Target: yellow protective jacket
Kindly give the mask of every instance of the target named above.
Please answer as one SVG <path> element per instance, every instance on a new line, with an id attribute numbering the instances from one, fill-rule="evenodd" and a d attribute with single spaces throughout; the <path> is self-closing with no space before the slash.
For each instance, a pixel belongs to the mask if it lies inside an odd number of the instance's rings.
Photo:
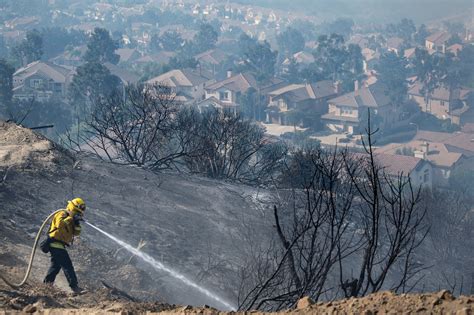
<path id="1" fill-rule="evenodd" d="M 80 235 L 81 231 L 81 226 L 74 224 L 73 218 L 76 213 L 75 211 L 69 211 L 63 208 L 63 211 L 59 212 L 53 217 L 51 225 L 48 233 L 51 238 L 55 240 L 50 245 L 51 247 L 56 248 L 60 248 L 64 249 L 66 244 L 68 246 L 72 243 L 74 236 Z"/>

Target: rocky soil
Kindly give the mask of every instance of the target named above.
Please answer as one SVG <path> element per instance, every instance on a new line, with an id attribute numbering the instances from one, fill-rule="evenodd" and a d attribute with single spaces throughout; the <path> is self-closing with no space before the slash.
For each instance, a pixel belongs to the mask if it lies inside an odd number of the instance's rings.
<path id="1" fill-rule="evenodd" d="M 3 287 L 0 291 L 0 314 L 23 314 L 27 313 L 44 314 L 160 314 L 253 314 L 257 315 L 266 313 L 256 312 L 223 312 L 208 306 L 197 307 L 172 305 L 155 302 L 142 302 L 131 300 L 121 292 L 113 289 L 103 288 L 90 293 L 76 296 L 39 284 L 24 287 L 21 291 L 9 290 Z M 474 296 L 463 296 L 456 298 L 447 291 L 442 291 L 434 293 L 416 294 L 404 294 L 398 295 L 387 291 L 370 295 L 363 298 L 357 298 L 328 302 L 313 303 L 309 298 L 301 299 L 295 309 L 285 311 L 278 314 L 363 314 L 367 315 L 378 314 L 438 314 L 471 315 L 474 309 Z"/>

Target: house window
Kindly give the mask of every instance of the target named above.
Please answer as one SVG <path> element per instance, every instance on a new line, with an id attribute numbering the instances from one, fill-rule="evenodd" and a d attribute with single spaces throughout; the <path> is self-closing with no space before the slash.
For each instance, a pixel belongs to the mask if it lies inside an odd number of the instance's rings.
<path id="1" fill-rule="evenodd" d="M 39 88 L 41 86 L 42 80 L 40 79 L 32 79 L 30 85 L 31 87 L 35 88 Z"/>
<path id="2" fill-rule="evenodd" d="M 62 84 L 60 83 L 54 83 L 53 88 L 54 86 L 54 92 L 62 92 Z"/>
<path id="3" fill-rule="evenodd" d="M 352 108 L 348 107 L 342 107 L 341 110 L 341 115 L 352 115 L 353 111 Z"/>
<path id="4" fill-rule="evenodd" d="M 229 100 L 229 92 L 227 91 L 223 92 L 219 92 L 219 96 L 220 100 Z"/>
<path id="5" fill-rule="evenodd" d="M 443 106 L 445 106 L 445 101 L 440 101 L 440 105 Z"/>

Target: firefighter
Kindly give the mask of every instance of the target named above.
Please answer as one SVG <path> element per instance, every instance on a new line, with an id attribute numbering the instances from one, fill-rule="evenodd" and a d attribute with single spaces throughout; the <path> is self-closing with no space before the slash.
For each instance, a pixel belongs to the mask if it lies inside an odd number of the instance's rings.
<path id="1" fill-rule="evenodd" d="M 85 202 L 80 198 L 76 198 L 71 201 L 68 201 L 67 207 L 54 216 L 48 233 L 49 239 L 49 251 L 51 255 L 51 263 L 46 276 L 43 282 L 49 284 L 54 283 L 56 276 L 62 268 L 65 276 L 72 291 L 77 294 L 85 293 L 85 290 L 79 288 L 76 274 L 71 260 L 66 248 L 71 245 L 75 236 L 79 236 L 81 232 L 81 225 L 86 207 Z"/>

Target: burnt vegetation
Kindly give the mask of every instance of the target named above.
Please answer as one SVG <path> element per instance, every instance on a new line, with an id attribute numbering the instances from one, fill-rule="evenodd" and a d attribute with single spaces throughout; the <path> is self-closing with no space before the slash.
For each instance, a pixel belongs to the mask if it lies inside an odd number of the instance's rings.
<path id="1" fill-rule="evenodd" d="M 395 176 L 388 175 L 375 161 L 372 143 L 373 132 L 368 130 L 364 154 L 353 154 L 345 150 L 324 151 L 318 148 L 303 148 L 297 150 L 281 174 L 279 183 L 281 191 L 278 205 L 274 206 L 274 239 L 266 252 L 257 252 L 242 273 L 243 284 L 239 298 L 239 307 L 243 310 L 258 309 L 272 311 L 293 307 L 300 298 L 308 296 L 315 300 L 338 297 L 358 297 L 385 289 L 404 292 L 410 291 L 420 279 L 423 266 L 417 262 L 416 253 L 430 229 L 425 219 L 426 209 L 421 202 L 421 189 L 412 186 L 410 179 L 402 174 Z"/>
<path id="2" fill-rule="evenodd" d="M 93 108 L 85 120 L 77 124 L 77 130 L 70 130 L 63 140 L 68 147 L 76 151 L 86 152 L 100 158 L 116 164 L 134 165 L 154 171 L 169 169 L 201 174 L 212 178 L 227 179 L 256 183 L 266 181 L 269 174 L 277 167 L 279 161 L 286 155 L 286 147 L 280 142 L 267 138 L 263 129 L 255 123 L 244 118 L 241 114 L 212 108 L 198 109 L 180 105 L 173 90 L 163 85 L 129 85 L 123 91 L 117 90 L 109 96 L 100 96 L 92 100 Z"/>
<path id="3" fill-rule="evenodd" d="M 355 153 L 342 148 L 323 149 L 316 143 L 308 142 L 298 146 L 268 137 L 258 124 L 233 111 L 190 107 L 180 104 L 177 95 L 168 87 L 157 85 L 134 85 L 105 97 L 101 96 L 93 100 L 93 109 L 77 130 L 70 130 L 65 140 L 70 148 L 87 153 L 116 164 L 133 165 L 153 171 L 168 169 L 197 174 L 220 180 L 229 180 L 272 189 L 275 193 L 268 207 L 273 210 L 273 231 L 266 241 L 245 253 L 243 262 L 236 267 L 239 271 L 239 290 L 237 294 L 239 309 L 275 311 L 293 307 L 302 296 L 309 296 L 315 301 L 340 297 L 358 297 L 388 289 L 400 292 L 409 292 L 425 285 L 426 276 L 462 293 L 468 276 L 450 267 L 440 271 L 421 257 L 428 252 L 439 252 L 439 266 L 446 264 L 447 255 L 460 256 L 465 262 L 459 267 L 468 271 L 469 258 L 439 239 L 440 235 L 458 237 L 462 232 L 439 223 L 456 221 L 456 225 L 467 229 L 472 223 L 469 219 L 469 207 L 462 196 L 447 195 L 445 200 L 457 200 L 459 211 L 443 212 L 434 194 L 420 186 L 414 186 L 408 174 L 390 174 L 377 161 L 373 145 L 377 130 L 373 131 L 369 122 L 363 142 L 365 152 Z M 434 226 L 444 234 L 430 232 L 430 226 Z"/>

